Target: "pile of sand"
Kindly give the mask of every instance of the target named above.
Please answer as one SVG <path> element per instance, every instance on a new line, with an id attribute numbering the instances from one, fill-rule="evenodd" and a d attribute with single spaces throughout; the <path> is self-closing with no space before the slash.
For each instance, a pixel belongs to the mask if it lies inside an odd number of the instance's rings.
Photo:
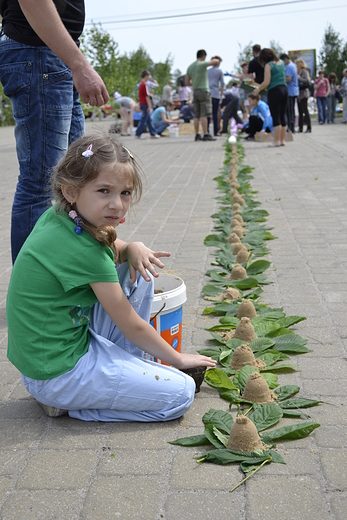
<path id="1" fill-rule="evenodd" d="M 242 340 L 246 343 L 250 343 L 252 341 L 257 338 L 257 336 L 254 330 L 254 328 L 249 318 L 245 317 L 242 317 L 239 324 L 237 326 L 235 332 L 234 337 Z"/>
<path id="2" fill-rule="evenodd" d="M 252 350 L 249 346 L 245 344 L 240 346 L 236 348 L 233 355 L 231 364 L 231 368 L 238 370 L 242 368 L 247 365 L 260 369 L 265 369 L 266 365 L 264 361 L 255 359 L 254 354 Z"/>
<path id="3" fill-rule="evenodd" d="M 238 251 L 238 252 L 236 256 L 236 261 L 239 263 L 244 263 L 248 261 L 250 254 L 250 252 L 244 247 Z"/>
<path id="4" fill-rule="evenodd" d="M 240 238 L 236 233 L 232 232 L 229 236 L 227 240 L 228 243 L 230 244 L 241 243 Z"/>
<path id="5" fill-rule="evenodd" d="M 272 402 L 277 398 L 275 394 L 270 390 L 266 381 L 258 372 L 253 372 L 248 379 L 243 392 L 242 398 L 248 401 L 259 403 L 268 403 Z"/>
<path id="6" fill-rule="evenodd" d="M 233 268 L 230 274 L 230 279 L 233 280 L 240 280 L 248 277 L 245 268 L 239 264 L 236 264 Z"/>
<path id="7" fill-rule="evenodd" d="M 256 450 L 266 450 L 267 446 L 263 444 L 260 438 L 256 427 L 252 421 L 245 416 L 242 415 L 237 417 L 231 431 L 227 444 L 227 448 L 234 450 L 248 452 L 252 452 Z"/>
<path id="8" fill-rule="evenodd" d="M 248 299 L 244 299 L 241 303 L 238 310 L 237 315 L 237 316 L 240 320 L 243 317 L 252 318 L 256 317 L 256 310 L 252 301 Z"/>

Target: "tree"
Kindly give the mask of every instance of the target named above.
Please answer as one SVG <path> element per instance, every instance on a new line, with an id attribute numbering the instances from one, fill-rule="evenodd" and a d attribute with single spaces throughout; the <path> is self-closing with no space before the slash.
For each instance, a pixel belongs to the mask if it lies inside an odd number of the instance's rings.
<path id="1" fill-rule="evenodd" d="M 246 62 L 250 62 L 253 58 L 253 54 L 252 50 L 253 44 L 251 40 L 243 49 L 238 41 L 239 50 L 237 58 L 237 64 L 235 65 L 237 73 L 241 73 L 242 71 L 241 65 Z"/>
<path id="2" fill-rule="evenodd" d="M 171 70 L 173 62 L 173 58 L 172 60 L 170 53 L 163 64 L 163 62 L 159 62 L 154 65 L 153 70 L 153 76 L 157 81 L 159 85 L 159 90 L 161 93 L 163 88 L 171 78 Z"/>
<path id="3" fill-rule="evenodd" d="M 91 29 L 85 31 L 81 39 L 81 49 L 84 54 L 92 66 L 102 78 L 109 93 L 115 92 L 117 85 L 117 72 L 119 56 L 118 55 L 118 45 L 107 31 L 102 28 L 101 24 L 97 25 L 93 24 Z"/>
<path id="4" fill-rule="evenodd" d="M 280 43 L 275 41 L 276 40 L 270 40 L 269 44 L 269 48 L 270 48 L 274 51 L 278 58 L 281 54 L 287 53 L 286 52 L 283 48 Z"/>
<path id="5" fill-rule="evenodd" d="M 326 77 L 330 72 L 334 72 L 340 81 L 342 77 L 342 72 L 345 67 L 345 60 L 347 53 L 347 43 L 345 43 L 343 47 L 343 41 L 339 34 L 333 28 L 330 23 L 325 31 L 319 56 L 319 67 L 324 70 Z"/>

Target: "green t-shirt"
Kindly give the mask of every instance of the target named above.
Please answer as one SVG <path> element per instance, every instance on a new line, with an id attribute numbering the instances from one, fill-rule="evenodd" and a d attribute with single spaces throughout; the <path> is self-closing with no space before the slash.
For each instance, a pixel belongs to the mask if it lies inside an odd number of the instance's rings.
<path id="1" fill-rule="evenodd" d="M 74 232 L 75 224 L 66 213 L 58 214 L 53 206 L 41 216 L 22 248 L 14 264 L 8 291 L 6 309 L 8 328 L 8 359 L 25 375 L 31 378 L 41 380 L 54 378 L 72 369 L 88 349 L 90 341 L 88 329 L 91 309 L 97 299 L 89 284 L 93 282 L 118 282 L 113 253 L 109 247 L 101 245 L 85 231 L 79 236 Z"/>
<path id="2" fill-rule="evenodd" d="M 271 68 L 271 80 L 269 85 L 267 88 L 268 91 L 277 86 L 282 85 L 286 85 L 286 81 L 285 66 L 283 60 L 280 65 L 277 65 L 271 62 L 269 62 L 269 64 Z"/>
<path id="3" fill-rule="evenodd" d="M 210 92 L 208 77 L 207 72 L 207 68 L 209 65 L 209 61 L 196 61 L 190 65 L 187 70 L 187 73 L 191 79 L 193 87 L 193 91 L 199 89 L 208 92 Z"/>

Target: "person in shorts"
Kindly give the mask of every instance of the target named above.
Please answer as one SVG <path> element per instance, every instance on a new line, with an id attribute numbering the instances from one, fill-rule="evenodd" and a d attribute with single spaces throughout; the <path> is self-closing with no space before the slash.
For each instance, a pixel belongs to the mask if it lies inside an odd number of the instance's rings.
<path id="1" fill-rule="evenodd" d="M 207 54 L 205 50 L 199 50 L 197 53 L 197 60 L 190 65 L 187 70 L 185 82 L 186 86 L 192 85 L 193 89 L 194 120 L 195 136 L 195 141 L 212 141 L 216 140 L 208 133 L 208 118 L 211 117 L 212 111 L 210 91 L 207 69 L 210 66 L 214 66 L 219 65 L 219 59 L 211 59 L 210 61 L 206 61 Z M 199 121 L 201 121 L 204 136 L 202 137 L 199 132 Z"/>

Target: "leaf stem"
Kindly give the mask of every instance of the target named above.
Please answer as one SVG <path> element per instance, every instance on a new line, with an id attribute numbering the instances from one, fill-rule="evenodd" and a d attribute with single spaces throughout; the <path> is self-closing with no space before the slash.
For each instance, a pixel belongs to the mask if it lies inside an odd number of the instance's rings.
<path id="1" fill-rule="evenodd" d="M 253 404 L 243 415 L 246 416 L 253 408 Z"/>
<path id="2" fill-rule="evenodd" d="M 257 469 L 256 469 L 251 473 L 244 479 L 231 489 L 230 492 L 232 492 L 236 489 L 248 479 L 252 476 L 264 465 L 268 462 L 271 462 L 272 458 L 270 457 L 271 458 L 267 459 L 261 463 Z"/>

